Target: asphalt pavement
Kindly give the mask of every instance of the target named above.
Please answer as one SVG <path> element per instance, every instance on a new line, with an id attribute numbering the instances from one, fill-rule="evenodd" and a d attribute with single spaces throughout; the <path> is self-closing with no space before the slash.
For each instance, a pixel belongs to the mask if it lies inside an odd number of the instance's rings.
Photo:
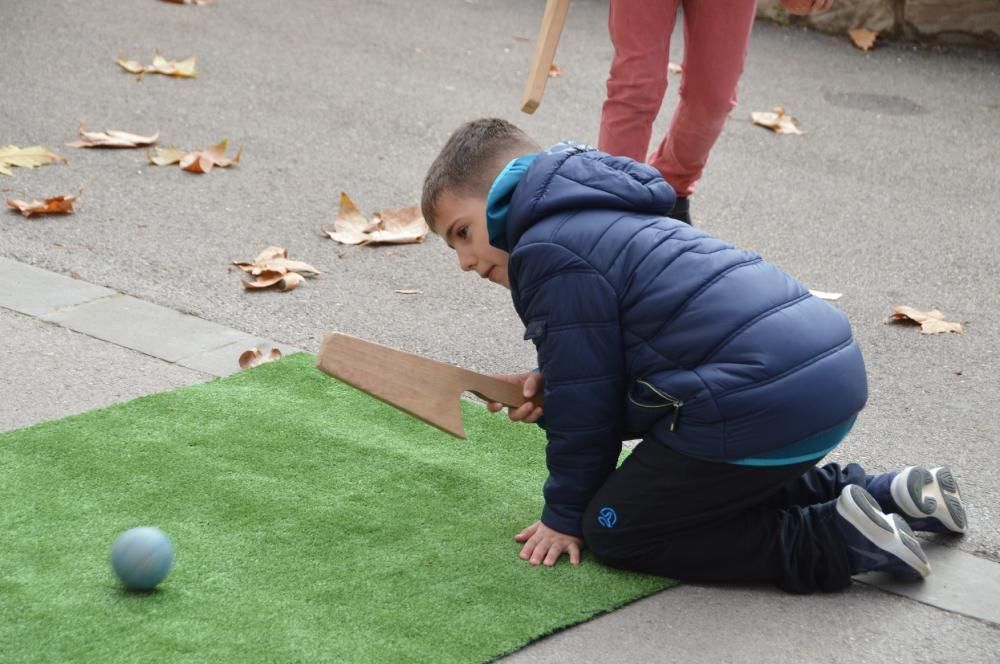
<path id="1" fill-rule="evenodd" d="M 482 371 L 518 371 L 535 365 L 506 292 L 459 271 L 451 251 L 437 238 L 412 246 L 345 249 L 320 233 L 333 222 L 340 191 L 347 191 L 365 212 L 417 203 L 424 171 L 450 132 L 463 121 L 482 116 L 508 117 L 545 144 L 567 139 L 595 143 L 611 47 L 606 34 L 606 2 L 573 1 L 556 60 L 565 75 L 550 80 L 541 108 L 531 117 L 517 110 L 543 3 L 532 1 L 234 2 L 192 8 L 151 0 L 131 2 L 52 0 L 0 4 L 0 144 L 48 145 L 70 161 L 0 178 L 3 196 L 39 198 L 82 190 L 76 215 L 28 220 L 11 211 L 0 218 L 0 257 L 99 286 L 248 335 L 315 351 L 324 332 L 333 328 Z M 952 465 L 970 510 L 970 532 L 958 541 L 930 542 L 976 560 L 1000 564 L 1000 490 L 997 486 L 1000 312 L 1000 52 L 883 44 L 866 54 L 839 38 L 761 22 L 756 24 L 739 98 L 691 204 L 696 225 L 738 246 L 754 249 L 815 289 L 844 293 L 837 304 L 850 318 L 869 367 L 870 401 L 850 437 L 830 458 L 880 471 L 916 463 Z M 847 661 L 873 656 L 885 661 L 996 661 L 1000 656 L 998 622 L 858 584 L 843 594 L 802 599 L 759 588 L 678 587 L 534 644 L 510 658 L 516 661 Z M 0 371 L 5 379 L 0 431 L 211 378 L 206 372 L 0 305 Z M 160 145 L 199 149 L 225 138 L 244 151 L 240 165 L 201 176 L 147 164 L 145 152 L 82 150 L 66 147 L 81 120 L 90 128 L 161 133 Z M 228 263 L 252 257 L 269 243 L 288 247 L 291 257 L 310 262 L 325 273 L 290 293 L 245 293 Z M 200 74 L 193 80 L 129 76 L 114 63 L 119 54 L 147 62 L 156 49 L 177 60 L 197 52 Z M 894 304 L 940 309 L 967 327 L 964 335 L 931 336 L 885 322 Z M 749 123 L 750 112 L 780 105 L 800 120 L 805 136 L 777 136 Z M 673 76 L 656 132 L 665 131 L 680 80 Z M 671 51 L 680 62 L 683 39 L 678 32 Z"/>

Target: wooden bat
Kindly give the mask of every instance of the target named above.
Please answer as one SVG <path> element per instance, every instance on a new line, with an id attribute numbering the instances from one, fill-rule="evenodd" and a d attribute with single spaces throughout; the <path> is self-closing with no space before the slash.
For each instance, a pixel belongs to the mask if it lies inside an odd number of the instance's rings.
<path id="1" fill-rule="evenodd" d="M 458 438 L 466 438 L 458 402 L 463 392 L 470 392 L 486 400 L 499 402 L 509 406 L 519 406 L 525 402 L 521 386 L 417 355 L 401 351 L 341 333 L 331 332 L 325 337 L 318 356 L 317 366 L 322 371 L 369 394 Z M 541 406 L 543 396 L 539 394 L 531 400 Z"/>
<path id="2" fill-rule="evenodd" d="M 528 78 L 522 99 L 521 111 L 530 114 L 537 109 L 541 102 L 544 91 L 561 33 L 563 29 L 569 5 L 569 0 L 547 0 Z"/>

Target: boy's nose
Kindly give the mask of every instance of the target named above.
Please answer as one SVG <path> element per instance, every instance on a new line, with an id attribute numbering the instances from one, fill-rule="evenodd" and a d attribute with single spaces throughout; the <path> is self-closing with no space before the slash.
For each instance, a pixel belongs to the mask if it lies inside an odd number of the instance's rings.
<path id="1" fill-rule="evenodd" d="M 475 261 L 474 257 L 468 255 L 464 256 L 460 255 L 459 260 L 460 266 L 463 271 L 469 271 L 473 269 L 475 265 Z"/>

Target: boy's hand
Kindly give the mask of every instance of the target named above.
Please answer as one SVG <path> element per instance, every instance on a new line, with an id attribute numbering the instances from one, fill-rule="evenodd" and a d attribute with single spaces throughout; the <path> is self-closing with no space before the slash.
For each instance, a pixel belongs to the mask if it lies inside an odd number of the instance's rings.
<path id="1" fill-rule="evenodd" d="M 828 10 L 832 4 L 833 0 L 780 0 L 781 4 L 788 13 L 794 15 L 806 15 L 824 12 Z"/>
<path id="2" fill-rule="evenodd" d="M 510 375 L 494 375 L 493 377 L 504 381 L 522 385 L 524 398 L 529 400 L 535 395 L 542 391 L 544 384 L 544 379 L 539 371 L 532 371 L 520 374 Z M 508 408 L 509 419 L 516 422 L 521 421 L 527 423 L 534 423 L 543 416 L 543 407 L 534 405 L 531 401 L 527 401 L 517 408 Z M 488 411 L 495 413 L 501 411 L 505 406 L 498 402 L 487 402 Z"/>
<path id="3" fill-rule="evenodd" d="M 519 555 L 522 560 L 528 560 L 535 566 L 542 564 L 550 567 L 554 565 L 563 553 L 569 553 L 571 565 L 579 565 L 583 542 L 581 538 L 564 534 L 550 528 L 537 520 L 514 537 L 516 542 L 526 542 Z"/>

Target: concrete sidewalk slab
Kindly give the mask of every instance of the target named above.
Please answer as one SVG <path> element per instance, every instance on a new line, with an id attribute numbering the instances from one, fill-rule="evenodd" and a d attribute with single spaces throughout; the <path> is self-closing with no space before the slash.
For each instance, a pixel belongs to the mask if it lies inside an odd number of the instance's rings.
<path id="1" fill-rule="evenodd" d="M 246 334 L 230 328 L 125 295 L 116 295 L 44 315 L 40 319 L 171 362 L 193 357 L 205 352 L 215 350 L 247 338 Z"/>
<path id="2" fill-rule="evenodd" d="M 5 341 L 0 347 L 0 375 L 3 387 L 0 408 L 0 431 L 10 430 L 107 406 L 142 396 L 202 382 L 211 378 L 208 374 L 181 367 L 0 307 L 0 337 Z"/>
<path id="3" fill-rule="evenodd" d="M 858 583 L 841 594 L 793 596 L 767 587 L 738 586 L 721 587 L 683 584 L 533 643 L 502 660 L 508 664 L 598 664 L 621 663 L 635 664 L 677 662 L 687 664 L 801 664 L 867 662 L 911 664 L 995 664 L 1000 658 L 1000 636 L 996 627 L 968 617 L 945 612 Z"/>
<path id="4" fill-rule="evenodd" d="M 0 306 L 28 315 L 37 316 L 48 314 L 65 307 L 80 304 L 116 294 L 113 290 L 60 275 L 50 271 L 37 268 L 11 259 L 0 257 L 0 284 L 4 284 L 0 291 Z"/>
<path id="5" fill-rule="evenodd" d="M 1000 626 L 1000 564 L 966 553 L 958 549 L 930 542 L 921 542 L 931 564 L 932 574 L 923 581 L 916 583 L 901 582 L 883 573 L 870 573 L 856 577 L 858 581 L 875 586 L 883 590 L 904 596 L 935 607 L 982 620 Z"/>

